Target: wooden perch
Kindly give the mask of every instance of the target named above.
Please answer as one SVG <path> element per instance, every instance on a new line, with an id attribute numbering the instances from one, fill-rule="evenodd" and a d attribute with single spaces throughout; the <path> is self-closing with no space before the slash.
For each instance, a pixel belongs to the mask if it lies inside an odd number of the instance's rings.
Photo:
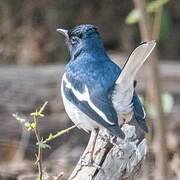
<path id="1" fill-rule="evenodd" d="M 77 165 L 68 180 L 85 180 L 83 179 L 90 180 L 117 180 L 121 179 L 132 178 L 139 170 L 143 160 L 144 160 L 147 152 L 147 144 L 143 134 L 141 130 L 136 127 L 136 125 L 124 124 L 122 127 L 122 129 L 125 134 L 125 139 L 123 140 L 118 139 L 115 143 L 112 144 L 106 140 L 105 136 L 105 132 L 100 132 L 96 142 L 95 149 L 93 156 L 96 164 L 102 168 L 100 168 L 93 166 L 86 166 L 82 165 L 82 160 L 80 159 Z M 89 142 L 82 156 L 85 161 L 89 161 L 89 153 L 92 146 L 92 142 L 94 134 L 91 134 Z"/>

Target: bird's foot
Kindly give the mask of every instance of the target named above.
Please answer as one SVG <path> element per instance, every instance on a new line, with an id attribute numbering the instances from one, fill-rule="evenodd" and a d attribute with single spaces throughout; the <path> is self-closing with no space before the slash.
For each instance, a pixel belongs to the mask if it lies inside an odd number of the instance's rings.
<path id="1" fill-rule="evenodd" d="M 115 146 L 119 145 L 116 143 L 117 139 L 118 138 L 114 136 L 109 134 L 107 134 L 103 136 L 100 135 L 99 137 L 106 142 L 110 142 L 110 143 Z"/>

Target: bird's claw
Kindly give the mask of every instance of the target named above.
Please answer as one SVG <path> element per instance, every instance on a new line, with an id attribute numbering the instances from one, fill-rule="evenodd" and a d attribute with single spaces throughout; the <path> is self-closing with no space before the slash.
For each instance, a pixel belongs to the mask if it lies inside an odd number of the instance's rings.
<path id="1" fill-rule="evenodd" d="M 116 143 L 117 138 L 116 137 L 109 134 L 107 136 L 107 134 L 104 136 L 100 135 L 99 137 L 106 142 L 110 142 L 112 145 L 117 146 L 119 145 Z"/>

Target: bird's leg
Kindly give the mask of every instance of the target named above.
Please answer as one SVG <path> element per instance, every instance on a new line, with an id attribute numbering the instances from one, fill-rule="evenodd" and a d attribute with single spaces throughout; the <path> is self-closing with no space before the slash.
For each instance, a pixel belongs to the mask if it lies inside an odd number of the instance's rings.
<path id="1" fill-rule="evenodd" d="M 117 137 L 116 137 L 110 133 L 109 132 L 109 131 L 105 129 L 103 135 L 101 134 L 99 134 L 99 138 L 108 143 L 109 142 L 113 145 L 118 145 L 116 143 Z"/>
<path id="2" fill-rule="evenodd" d="M 99 131 L 99 129 L 93 129 L 95 130 L 91 132 L 94 133 L 95 133 L 94 138 L 92 142 L 92 148 L 90 154 L 90 162 L 93 163 L 94 159 L 93 161 L 93 156 L 96 142 Z"/>
<path id="3" fill-rule="evenodd" d="M 101 167 L 97 165 L 94 161 L 93 156 L 95 148 L 97 137 L 98 137 L 99 129 L 95 129 L 90 133 L 94 133 L 93 138 L 91 141 L 91 146 L 92 146 L 90 151 L 86 152 L 83 158 L 82 156 L 81 159 L 81 164 L 82 162 L 84 163 L 80 165 L 89 166 L 94 166 L 98 168 L 102 168 Z M 88 161 L 87 161 L 84 159 L 86 155 L 87 154 L 89 153 L 90 155 L 90 157 Z"/>

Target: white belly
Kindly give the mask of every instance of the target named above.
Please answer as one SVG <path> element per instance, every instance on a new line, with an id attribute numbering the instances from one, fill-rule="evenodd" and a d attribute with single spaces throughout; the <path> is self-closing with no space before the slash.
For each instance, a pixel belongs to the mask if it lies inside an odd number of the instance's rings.
<path id="1" fill-rule="evenodd" d="M 93 120 L 79 109 L 73 104 L 64 96 L 63 87 L 61 84 L 61 92 L 62 96 L 65 109 L 65 110 L 69 117 L 74 123 L 79 128 L 83 129 L 87 132 L 92 131 L 93 129 L 101 127 L 101 125 L 100 125 Z"/>

